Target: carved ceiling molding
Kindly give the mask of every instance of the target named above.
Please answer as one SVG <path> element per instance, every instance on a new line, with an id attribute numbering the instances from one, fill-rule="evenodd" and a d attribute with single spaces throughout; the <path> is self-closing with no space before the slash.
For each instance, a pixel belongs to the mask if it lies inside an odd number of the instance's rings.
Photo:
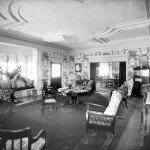
<path id="1" fill-rule="evenodd" d="M 150 46 L 150 37 L 139 37 L 141 38 L 136 38 L 124 39 L 113 41 L 108 42 L 110 43 L 105 44 L 101 44 L 101 46 L 98 44 L 97 43 L 92 45 L 93 44 L 86 45 L 86 47 L 83 43 L 83 45 L 78 45 L 75 47 L 74 45 L 74 50 L 79 51 L 83 50 L 82 51 L 86 50 L 85 51 L 93 49 L 91 50 L 94 50 L 101 49 L 105 51 L 106 48 L 110 48 L 108 49 L 115 48 L 129 47 L 144 46 Z"/>
<path id="2" fill-rule="evenodd" d="M 28 21 L 22 16 L 21 12 L 22 0 L 18 1 L 19 0 L 6 0 L 8 1 L 4 1 L 0 2 L 2 3 L 0 6 L 0 28 L 3 29 L 12 29 L 14 27 L 24 24 L 24 23 L 28 23 Z"/>
<path id="3" fill-rule="evenodd" d="M 108 43 L 109 41 L 109 39 L 107 39 L 118 34 L 124 31 L 131 30 L 139 28 L 148 27 L 150 24 L 150 19 L 145 18 L 145 19 L 136 20 L 128 22 L 123 23 L 110 26 L 108 26 L 105 30 L 100 33 L 96 34 L 91 40 L 92 42 L 104 44 L 102 43 Z"/>

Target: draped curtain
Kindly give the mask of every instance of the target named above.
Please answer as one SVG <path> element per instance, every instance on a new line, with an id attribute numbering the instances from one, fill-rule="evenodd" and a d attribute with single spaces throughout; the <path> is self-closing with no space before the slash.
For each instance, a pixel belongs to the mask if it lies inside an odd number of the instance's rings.
<path id="1" fill-rule="evenodd" d="M 10 55 L 7 55 L 7 72 L 11 72 L 15 69 L 17 68 L 17 62 L 16 55 L 12 54 L 8 54 Z"/>
<path id="2" fill-rule="evenodd" d="M 28 78 L 33 79 L 33 75 L 35 74 L 35 69 L 33 69 L 34 67 L 33 68 L 34 63 L 32 57 L 33 56 L 25 55 L 9 54 L 0 54 L 0 66 L 2 70 L 4 73 L 8 72 L 10 73 L 16 69 L 18 68 L 16 67 L 21 67 L 21 75 Z"/>
<path id="3" fill-rule="evenodd" d="M 21 66 L 21 72 L 23 76 L 27 76 L 27 69 L 26 65 L 27 67 L 26 56 L 22 55 L 18 55 L 17 57 L 18 61 L 18 66 Z"/>
<path id="4" fill-rule="evenodd" d="M 0 54 L 0 67 L 2 68 L 3 72 L 6 72 L 7 70 L 7 54 Z"/>

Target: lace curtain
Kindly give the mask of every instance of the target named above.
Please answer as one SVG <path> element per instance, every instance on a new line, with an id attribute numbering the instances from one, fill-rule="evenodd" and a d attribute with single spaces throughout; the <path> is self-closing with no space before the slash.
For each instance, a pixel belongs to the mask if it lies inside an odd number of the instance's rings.
<path id="1" fill-rule="evenodd" d="M 0 67 L 1 67 L 3 72 L 6 72 L 7 70 L 7 54 L 0 54 Z"/>
<path id="2" fill-rule="evenodd" d="M 32 56 L 26 55 L 9 54 L 0 54 L 0 66 L 2 70 L 5 74 L 5 72 L 10 72 L 10 73 L 18 67 L 20 66 L 21 68 L 21 75 L 28 78 L 32 79 L 32 77 L 34 73 L 34 69 L 32 68 L 34 61 L 33 63 Z"/>

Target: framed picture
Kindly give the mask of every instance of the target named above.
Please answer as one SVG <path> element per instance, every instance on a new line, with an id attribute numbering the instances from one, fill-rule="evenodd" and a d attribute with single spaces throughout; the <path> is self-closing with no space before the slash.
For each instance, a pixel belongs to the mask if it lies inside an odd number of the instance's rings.
<path id="1" fill-rule="evenodd" d="M 75 71 L 77 72 L 81 72 L 82 70 L 82 64 L 80 63 L 76 63 L 75 66 Z"/>
<path id="2" fill-rule="evenodd" d="M 143 67 L 148 67 L 148 56 L 146 55 L 141 55 L 143 56 L 139 56 L 139 65 Z"/>

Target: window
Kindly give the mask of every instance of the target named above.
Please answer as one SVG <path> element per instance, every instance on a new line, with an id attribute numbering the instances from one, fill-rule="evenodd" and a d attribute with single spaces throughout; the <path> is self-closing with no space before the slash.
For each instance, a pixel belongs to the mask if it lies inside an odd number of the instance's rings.
<path id="1" fill-rule="evenodd" d="M 114 79 L 118 78 L 119 72 L 119 62 L 109 62 L 107 63 L 103 62 L 98 64 L 100 65 L 97 67 L 98 71 L 98 76 L 101 78 L 106 79 L 110 78 L 108 79 Z"/>
<path id="2" fill-rule="evenodd" d="M 108 78 L 109 74 L 109 63 L 100 63 L 99 70 L 99 76 L 102 76 L 104 78 Z"/>
<path id="3" fill-rule="evenodd" d="M 52 78 L 56 78 L 61 76 L 61 72 L 60 74 L 61 71 L 60 68 L 60 64 L 58 64 L 52 63 Z"/>
<path id="4" fill-rule="evenodd" d="M 35 79 L 35 68 L 34 64 L 35 64 L 37 63 L 33 62 L 33 57 L 28 55 L 24 55 L 10 54 L 0 54 L 0 66 L 2 69 L 3 73 L 9 72 L 10 73 L 11 73 L 19 67 L 21 68 L 21 74 L 24 78 L 25 77 L 32 79 Z"/>

